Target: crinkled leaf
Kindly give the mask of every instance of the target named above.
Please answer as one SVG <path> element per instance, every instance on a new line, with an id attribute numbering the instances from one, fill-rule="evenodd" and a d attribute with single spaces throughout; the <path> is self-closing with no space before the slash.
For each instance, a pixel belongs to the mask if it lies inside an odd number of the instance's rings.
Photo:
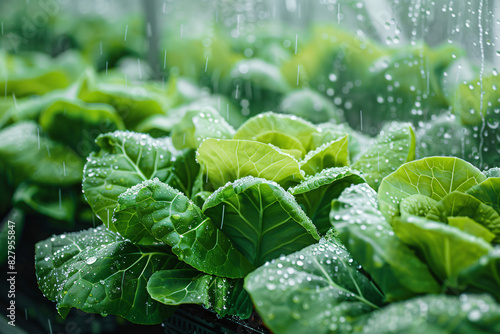
<path id="1" fill-rule="evenodd" d="M 314 150 L 309 152 L 299 164 L 301 169 L 308 175 L 314 175 L 327 168 L 334 167 L 349 166 L 348 137 L 347 135 L 346 135 L 340 139 L 322 145 Z"/>
<path id="2" fill-rule="evenodd" d="M 445 281 L 452 287 L 456 287 L 456 277 L 463 269 L 475 263 L 482 256 L 488 253 L 493 247 L 482 239 L 471 235 L 462 231 L 458 228 L 441 223 L 430 221 L 420 217 L 410 216 L 404 219 L 396 218 L 393 222 L 394 231 L 399 238 L 406 244 L 416 249 L 429 266 L 432 271 L 440 280 Z"/>
<path id="3" fill-rule="evenodd" d="M 231 139 L 235 133 L 234 130 L 214 108 L 210 107 L 204 107 L 199 109 L 187 111 L 182 119 L 172 130 L 172 141 L 175 147 L 178 149 L 188 148 L 197 149 L 202 142 L 208 138 L 227 139 Z"/>
<path id="4" fill-rule="evenodd" d="M 195 177 L 200 169 L 194 158 L 194 152 L 187 150 L 178 152 L 173 147 L 169 138 L 153 139 L 148 135 L 136 133 L 116 131 L 112 133 L 105 134 L 98 137 L 96 144 L 100 147 L 99 151 L 90 155 L 84 169 L 83 188 L 86 199 L 98 217 L 110 228 L 114 228 L 110 218 L 117 203 L 118 196 L 127 189 L 146 180 L 156 177 L 189 196 Z"/>
<path id="5" fill-rule="evenodd" d="M 148 283 L 148 291 L 152 298 L 167 305 L 194 304 L 199 304 L 212 309 L 222 317 L 229 315 L 236 315 L 243 319 L 247 319 L 250 315 L 253 309 L 253 305 L 248 294 L 243 288 L 243 279 L 229 279 L 221 277 L 204 274 L 192 269 L 176 269 L 172 270 L 165 270 L 155 273 L 150 279 Z"/>
<path id="6" fill-rule="evenodd" d="M 32 122 L 19 122 L 0 131 L 0 160 L 4 166 L 12 172 L 16 180 L 30 180 L 40 184 L 47 184 L 64 186 L 79 183 L 82 177 L 83 161 L 72 149 L 45 137 L 36 123 Z"/>
<path id="7" fill-rule="evenodd" d="M 353 164 L 352 168 L 361 171 L 370 186 L 377 190 L 383 178 L 393 172 L 404 163 L 415 159 L 415 137 L 412 127 L 409 123 L 402 123 L 392 122 L 385 126 L 375 140 Z"/>
<path id="8" fill-rule="evenodd" d="M 427 219 L 441 222 L 448 223 L 448 217 L 458 216 L 467 217 L 482 225 L 496 235 L 495 242 L 500 241 L 500 216 L 493 208 L 485 204 L 478 199 L 468 194 L 455 191 L 447 195 L 430 210 L 426 216 Z"/>
<path id="9" fill-rule="evenodd" d="M 56 236 L 36 244 L 35 263 L 36 273 L 40 290 L 51 300 L 56 302 L 60 314 L 65 317 L 71 308 L 75 307 L 86 312 L 118 315 L 132 322 L 143 324 L 153 324 L 160 323 L 173 312 L 175 308 L 166 306 L 153 300 L 148 293 L 146 288 L 147 282 L 151 275 L 157 271 L 185 267 L 167 248 L 154 248 L 140 247 L 101 226 L 97 228 Z"/>
<path id="10" fill-rule="evenodd" d="M 317 241 L 319 237 L 316 229 L 311 221 L 301 209 L 290 194 L 274 182 L 249 176 L 227 184 L 216 191 L 207 199 L 203 207 L 203 212 L 216 224 L 220 224 L 220 229 L 230 238 L 234 245 L 251 263 L 257 267 L 283 254 L 289 254 L 296 251 Z"/>
<path id="11" fill-rule="evenodd" d="M 422 195 L 417 194 L 406 197 L 401 200 L 400 208 L 401 216 L 404 217 L 411 215 L 425 217 L 428 213 L 438 202 L 432 198 Z"/>
<path id="12" fill-rule="evenodd" d="M 432 333 L 432 334 L 469 333 L 486 334 L 500 332 L 500 307 L 489 295 L 468 295 L 464 294 L 459 297 L 442 295 L 436 296 L 432 295 L 411 299 L 407 301 L 392 304 L 370 314 L 364 319 L 353 326 L 355 330 L 363 333 L 394 334 L 404 333 L 409 334 Z"/>
<path id="13" fill-rule="evenodd" d="M 331 222 L 347 249 L 371 276 L 384 293 L 386 301 L 403 300 L 424 293 L 441 293 L 441 288 L 426 266 L 415 254 L 412 250 L 397 238 L 389 225 L 377 207 L 377 199 L 375 191 L 365 184 L 359 184 L 346 189 L 337 200 L 332 203 Z"/>
<path id="14" fill-rule="evenodd" d="M 195 268 L 206 273 L 231 278 L 240 278 L 244 276 L 255 268 L 237 249 L 223 231 L 217 228 L 211 220 L 203 214 L 198 207 L 179 191 L 166 184 L 156 179 L 146 181 L 128 190 L 119 196 L 119 204 L 115 212 L 115 217 L 118 221 L 123 213 L 131 215 L 133 211 L 139 222 L 125 237 L 130 238 L 140 238 L 134 236 L 141 227 L 140 237 L 147 238 L 153 237 L 158 240 L 172 246 L 172 252 L 177 255 L 179 259 L 189 264 Z"/>
<path id="15" fill-rule="evenodd" d="M 486 178 L 479 170 L 466 161 L 457 158 L 449 157 L 431 157 L 407 163 L 403 165 L 383 180 L 379 188 L 378 193 L 380 209 L 385 216 L 391 219 L 396 216 L 400 215 L 400 203 L 402 199 L 412 195 L 418 194 L 426 196 L 438 201 L 448 194 L 454 191 L 464 192 L 485 180 Z"/>
<path id="16" fill-rule="evenodd" d="M 285 187 L 299 182 L 304 178 L 300 170 L 298 162 L 292 157 L 283 153 L 278 149 L 266 144 L 253 141 L 243 140 L 225 140 L 207 139 L 202 143 L 197 152 L 197 161 L 204 166 L 205 173 L 208 174 L 208 180 L 215 189 L 224 185 L 229 182 L 248 176 L 260 177 L 269 180 L 274 181 Z"/>
<path id="17" fill-rule="evenodd" d="M 473 196 L 478 199 L 482 202 L 496 210 L 500 215 L 500 177 L 493 177 L 489 172 L 488 178 L 484 181 L 468 190 L 467 193 Z"/>
<path id="18" fill-rule="evenodd" d="M 257 310 L 262 317 L 266 325 L 275 333 L 327 333 L 341 331 L 344 322 L 348 324 L 361 315 L 377 308 L 381 303 L 382 295 L 370 280 L 357 270 L 358 265 L 338 241 L 331 239 L 322 239 L 319 244 L 315 244 L 293 254 L 279 258 L 249 274 L 245 280 L 245 288 L 249 293 Z"/>
<path id="19" fill-rule="evenodd" d="M 344 189 L 349 187 L 353 184 L 357 184 L 365 182 L 358 172 L 351 170 L 347 167 L 340 168 L 335 168 L 325 169 L 313 176 L 308 177 L 298 185 L 288 190 L 294 196 L 297 201 L 303 208 L 306 213 L 314 223 L 320 234 L 325 234 L 331 228 L 330 219 L 331 201 L 338 198 Z"/>
<path id="20" fill-rule="evenodd" d="M 275 138 L 277 139 L 281 137 L 263 136 L 275 133 L 282 134 L 294 138 L 301 143 L 303 148 L 307 151 L 310 149 L 310 145 L 312 134 L 318 132 L 314 125 L 296 116 L 272 113 L 274 112 L 267 112 L 258 115 L 250 119 L 241 125 L 234 136 L 234 139 L 242 139 L 260 141 L 265 138 L 268 140 Z M 284 149 L 289 149 L 288 144 L 282 140 L 276 141 L 262 141 L 265 143 L 269 143 Z"/>

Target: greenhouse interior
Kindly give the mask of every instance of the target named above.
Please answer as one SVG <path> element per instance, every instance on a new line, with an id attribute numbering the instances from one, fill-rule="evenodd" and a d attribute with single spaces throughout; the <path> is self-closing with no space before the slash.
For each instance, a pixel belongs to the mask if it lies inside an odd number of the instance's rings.
<path id="1" fill-rule="evenodd" d="M 0 0 L 0 265 L 2 269 L 0 332 L 18 334 L 185 333 L 212 334 L 421 333 L 425 334 L 500 333 L 500 90 L 500 2 L 491 0 Z"/>

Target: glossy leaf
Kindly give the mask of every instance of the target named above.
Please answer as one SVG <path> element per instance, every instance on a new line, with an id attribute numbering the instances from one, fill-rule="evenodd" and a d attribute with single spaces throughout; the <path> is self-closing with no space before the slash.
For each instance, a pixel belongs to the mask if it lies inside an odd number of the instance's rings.
<path id="1" fill-rule="evenodd" d="M 457 216 L 459 217 L 449 217 L 447 218 L 449 226 L 454 226 L 467 233 L 481 238 L 485 240 L 485 241 L 489 243 L 495 238 L 495 234 L 491 233 L 487 228 L 468 217 Z"/>
<path id="2" fill-rule="evenodd" d="M 348 137 L 347 135 L 337 140 L 324 144 L 312 151 L 310 151 L 300 163 L 300 167 L 307 175 L 314 175 L 327 168 L 349 166 Z"/>
<path id="3" fill-rule="evenodd" d="M 487 179 L 479 170 L 467 162 L 457 158 L 447 157 L 431 157 L 407 163 L 403 165 L 383 180 L 378 190 L 380 205 L 380 209 L 385 216 L 391 219 L 396 216 L 400 215 L 400 203 L 402 199 L 412 195 L 418 194 L 426 196 L 438 201 L 453 191 L 465 192 L 473 186 L 478 184 Z"/>
<path id="4" fill-rule="evenodd" d="M 193 149 L 197 149 L 204 140 L 209 138 L 224 139 L 232 139 L 234 134 L 234 130 L 214 108 L 210 107 L 205 107 L 200 110 L 191 110 L 187 111 L 182 119 L 172 130 L 172 142 L 177 149 L 189 148 Z"/>
<path id="5" fill-rule="evenodd" d="M 335 199 L 339 197 L 343 190 L 354 184 L 364 183 L 364 180 L 357 171 L 351 170 L 346 166 L 341 168 L 333 168 L 325 169 L 313 176 L 309 176 L 298 185 L 287 190 L 293 195 L 297 201 L 303 208 L 305 212 L 315 225 L 320 234 L 324 234 L 331 228 L 330 219 L 331 202 Z"/>
<path id="6" fill-rule="evenodd" d="M 288 144 L 283 141 L 262 141 L 263 138 L 269 139 L 278 137 L 263 136 L 266 135 L 278 133 L 294 139 L 301 143 L 302 147 L 307 151 L 310 149 L 310 145 L 312 134 L 318 132 L 314 125 L 298 117 L 289 115 L 279 114 L 271 112 L 267 112 L 258 115 L 250 119 L 241 125 L 234 136 L 234 139 L 240 139 L 260 141 L 278 146 L 282 149 L 287 149 L 291 147 L 283 146 Z"/>
<path id="7" fill-rule="evenodd" d="M 53 103 L 49 106 L 41 113 L 39 121 L 42 128 L 51 138 L 65 143 L 69 145 L 79 154 L 86 157 L 95 147 L 94 141 L 99 134 L 117 130 L 124 130 L 125 128 L 121 119 L 111 106 L 104 104 L 87 104 L 77 100 L 68 100 L 62 99 Z"/>
<path id="8" fill-rule="evenodd" d="M 468 234 L 455 227 L 441 223 L 430 221 L 420 217 L 413 217 L 409 216 L 404 220 L 398 218 L 393 221 L 394 231 L 399 238 L 406 244 L 416 249 L 429 266 L 432 271 L 440 280 L 445 281 L 452 287 L 456 287 L 456 277 L 462 270 L 475 263 L 482 256 L 488 253 L 493 247 L 482 239 Z"/>
<path id="9" fill-rule="evenodd" d="M 401 200 L 400 208 L 401 216 L 406 217 L 410 215 L 425 217 L 428 213 L 438 202 L 432 198 L 422 195 L 417 194 L 406 197 Z"/>
<path id="10" fill-rule="evenodd" d="M 203 274 L 196 270 L 190 269 L 175 269 L 173 270 L 165 270 L 157 272 L 151 277 L 148 283 L 148 291 L 152 298 L 166 305 L 195 304 L 199 304 L 212 309 L 221 317 L 228 315 L 234 315 L 246 320 L 250 315 L 253 309 L 253 305 L 248 294 L 243 288 L 243 279 L 234 280 L 221 277 Z"/>
<path id="11" fill-rule="evenodd" d="M 415 159 L 415 137 L 412 127 L 409 123 L 402 123 L 392 122 L 385 126 L 375 140 L 357 159 L 353 164 L 351 168 L 361 171 L 370 186 L 377 190 L 383 178 L 393 172 L 404 163 Z"/>
<path id="12" fill-rule="evenodd" d="M 244 276 L 255 268 L 237 249 L 223 231 L 217 228 L 211 220 L 202 213 L 200 209 L 183 194 L 177 190 L 166 184 L 156 179 L 146 181 L 128 190 L 119 196 L 119 204 L 116 209 L 114 218 L 121 219 L 123 213 L 138 219 L 139 223 L 130 226 L 125 237 L 130 238 L 139 238 L 139 236 L 149 239 L 150 235 L 172 247 L 172 252 L 177 255 L 180 259 L 195 268 L 206 273 L 231 278 L 240 278 Z"/>
<path id="13" fill-rule="evenodd" d="M 468 190 L 467 193 L 473 196 L 478 199 L 482 202 L 496 210 L 500 215 L 500 177 L 495 177 L 489 176 L 486 180 Z"/>
<path id="14" fill-rule="evenodd" d="M 346 189 L 339 198 L 332 203 L 331 222 L 342 241 L 355 260 L 359 262 L 381 289 L 384 293 L 386 301 L 390 302 L 409 298 L 424 293 L 440 293 L 442 289 L 431 273 L 426 264 L 421 261 L 411 249 L 396 237 L 392 229 L 377 207 L 377 199 L 375 191 L 366 184 L 358 184 Z"/>
<path id="15" fill-rule="evenodd" d="M 253 265 L 257 267 L 283 254 L 289 254 L 313 243 L 319 239 L 316 229 L 311 221 L 301 209 L 292 196 L 277 184 L 268 180 L 251 177 L 245 177 L 218 189 L 206 201 L 203 207 L 203 212 L 216 224 L 220 224 L 220 228 L 231 240 L 235 246 Z"/>
<path id="16" fill-rule="evenodd" d="M 358 265 L 340 243 L 333 239 L 322 240 L 318 243 L 290 255 L 281 257 L 249 274 L 245 280 L 245 286 L 265 324 L 275 333 L 327 333 L 340 331 L 344 323 L 348 324 L 361 315 L 378 308 L 381 303 L 382 295 L 368 278 L 358 271 Z"/>
<path id="17" fill-rule="evenodd" d="M 500 331 L 500 307 L 489 295 L 478 295 L 464 294 L 459 297 L 442 295 L 438 296 L 430 295 L 416 298 L 406 301 L 392 304 L 370 314 L 364 320 L 353 326 L 355 330 L 365 333 L 395 334 L 402 333 L 412 334 L 427 333 L 439 334 L 458 333 L 470 333 L 487 334 Z"/>
<path id="18" fill-rule="evenodd" d="M 215 189 L 224 185 L 229 182 L 248 176 L 258 177 L 273 181 L 285 187 L 300 182 L 303 178 L 298 162 L 292 157 L 283 153 L 278 149 L 272 146 L 254 141 L 242 140 L 224 140 L 208 139 L 202 143 L 197 152 L 197 160 L 204 168 L 206 174 L 208 174 L 208 180 Z"/>
<path id="19" fill-rule="evenodd" d="M 437 221 L 448 223 L 448 217 L 460 216 L 464 217 L 468 217 L 487 228 L 491 232 L 496 235 L 495 242 L 500 241 L 500 216 L 493 208 L 485 204 L 476 198 L 468 194 L 454 191 L 447 195 L 432 208 L 427 214 L 426 218 Z"/>
<path id="20" fill-rule="evenodd" d="M 149 295 L 146 288 L 147 282 L 152 274 L 161 270 L 186 267 L 173 254 L 169 253 L 168 248 L 154 248 L 140 247 L 101 226 L 97 228 L 74 233 L 65 234 L 39 242 L 36 246 L 35 263 L 37 279 L 41 290 L 47 298 L 56 302 L 59 313 L 65 318 L 71 308 L 77 308 L 86 312 L 118 315 L 132 322 L 143 324 L 156 324 L 161 322 L 176 309 L 163 305 L 153 300 Z"/>
<path id="21" fill-rule="evenodd" d="M 123 192 L 129 188 L 146 180 L 156 177 L 189 195 L 192 186 L 199 167 L 194 160 L 194 153 L 190 151 L 183 151 L 179 152 L 174 149 L 169 138 L 153 139 L 148 135 L 129 132 L 116 132 L 98 136 L 97 143 L 101 150 L 90 155 L 84 169 L 83 188 L 86 199 L 96 214 L 108 227 L 113 228 L 111 217 L 116 206 L 118 197 Z"/>

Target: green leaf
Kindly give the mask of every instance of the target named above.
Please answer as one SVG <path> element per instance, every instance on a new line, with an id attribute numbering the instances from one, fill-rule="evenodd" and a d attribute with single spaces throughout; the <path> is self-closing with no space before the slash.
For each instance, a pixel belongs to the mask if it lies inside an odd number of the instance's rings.
<path id="1" fill-rule="evenodd" d="M 212 309 L 221 317 L 228 315 L 236 315 L 243 319 L 247 319 L 250 315 L 253 309 L 253 305 L 248 294 L 243 288 L 243 279 L 234 280 L 221 277 L 203 274 L 196 270 L 190 269 L 176 269 L 174 270 L 165 270 L 155 273 L 150 279 L 148 283 L 148 291 L 152 298 L 167 305 L 194 304 L 199 304 Z"/>
<path id="2" fill-rule="evenodd" d="M 341 124 L 336 124 L 329 122 L 327 123 L 322 123 L 318 125 L 318 132 L 312 134 L 311 149 L 315 149 L 324 144 L 329 142 L 338 140 L 346 135 L 349 135 L 348 149 L 351 160 L 355 159 L 370 143 L 370 137 L 367 136 L 350 128 L 348 124 L 345 123 Z"/>
<path id="3" fill-rule="evenodd" d="M 348 134 L 340 139 L 322 145 L 314 150 L 309 152 L 299 164 L 301 169 L 308 175 L 314 175 L 327 168 L 334 167 L 349 166 L 348 138 Z"/>
<path id="4" fill-rule="evenodd" d="M 461 333 L 467 333 L 488 334 L 500 331 L 500 306 L 488 295 L 476 295 L 464 294 L 459 297 L 442 295 L 438 296 L 425 296 L 402 302 L 392 304 L 370 314 L 364 319 L 353 326 L 356 332 L 385 334 L 394 333 L 416 334 L 427 333 L 438 334 Z"/>
<path id="5" fill-rule="evenodd" d="M 97 228 L 56 236 L 36 244 L 35 263 L 36 271 L 39 287 L 46 297 L 56 302 L 59 313 L 65 318 L 71 308 L 75 307 L 86 312 L 118 315 L 132 322 L 143 324 L 156 324 L 161 322 L 176 309 L 163 305 L 153 300 L 149 295 L 146 288 L 147 282 L 151 275 L 157 271 L 185 267 L 167 248 L 157 248 L 140 247 L 101 226 Z"/>
<path id="6" fill-rule="evenodd" d="M 203 214 L 199 208 L 182 193 L 166 184 L 156 179 L 146 181 L 128 190 L 119 196 L 119 204 L 116 209 L 114 217 L 117 221 L 121 219 L 121 213 L 131 215 L 135 212 L 138 222 L 131 226 L 126 237 L 132 239 L 140 228 L 145 230 L 141 236 L 151 236 L 158 240 L 163 242 L 172 247 L 172 252 L 177 255 L 180 259 L 195 268 L 206 273 L 231 278 L 240 278 L 244 276 L 255 268 L 237 249 L 226 235 L 207 217 Z"/>
<path id="7" fill-rule="evenodd" d="M 431 157 L 415 161 L 410 162 L 403 165 L 383 180 L 378 190 L 378 194 L 380 205 L 380 209 L 384 215 L 390 219 L 396 216 L 400 215 L 400 204 L 401 200 L 411 195 L 420 194 L 438 201 L 453 191 L 465 192 L 473 186 L 478 184 L 487 179 L 479 170 L 466 161 L 457 158 L 449 157 Z"/>
<path id="8" fill-rule="evenodd" d="M 496 236 L 487 229 L 487 228 L 468 217 L 463 217 L 459 216 L 457 217 L 449 217 L 447 218 L 449 226 L 454 226 L 467 233 L 481 238 L 487 242 L 491 242 Z"/>
<path id="9" fill-rule="evenodd" d="M 288 190 L 294 196 L 297 201 L 303 208 L 307 215 L 314 223 L 320 234 L 325 234 L 331 228 L 330 219 L 331 201 L 339 197 L 343 190 L 354 184 L 364 183 L 364 180 L 357 171 L 351 170 L 347 167 L 335 168 L 325 169 L 313 176 L 309 176 L 298 185 Z"/>
<path id="10" fill-rule="evenodd" d="M 494 167 L 484 171 L 483 172 L 483 173 L 486 177 L 491 178 L 496 178 L 500 177 L 500 168 L 498 167 Z"/>
<path id="11" fill-rule="evenodd" d="M 84 169 L 83 186 L 85 197 L 95 213 L 108 227 L 113 228 L 111 217 L 116 206 L 118 197 L 123 192 L 129 188 L 146 180 L 156 177 L 189 195 L 199 168 L 194 159 L 194 151 L 185 151 L 178 152 L 174 149 L 169 138 L 153 139 L 148 135 L 136 133 L 116 131 L 116 132 L 100 135 L 96 141 L 101 150 L 90 155 Z"/>
<path id="12" fill-rule="evenodd" d="M 138 86 L 132 86 L 104 83 L 100 83 L 94 87 L 86 87 L 80 92 L 79 96 L 84 102 L 91 103 L 104 103 L 113 106 L 118 113 L 128 129 L 132 129 L 144 119 L 152 115 L 159 114 L 163 114 L 172 106 L 173 101 L 163 94 L 158 93 Z"/>
<path id="13" fill-rule="evenodd" d="M 209 181 L 215 189 L 224 185 L 229 182 L 248 176 L 258 177 L 277 182 L 277 183 L 286 188 L 291 185 L 299 182 L 304 179 L 297 161 L 291 156 L 281 152 L 280 150 L 270 145 L 253 141 L 243 140 L 225 140 L 207 139 L 200 146 L 197 152 L 197 160 L 203 166 Z"/>
<path id="14" fill-rule="evenodd" d="M 393 172 L 404 163 L 415 159 L 415 136 L 411 124 L 407 123 L 401 123 L 393 122 L 388 124 L 384 127 L 376 138 L 373 144 L 365 150 L 357 160 L 353 163 L 352 168 L 361 171 L 370 186 L 377 190 L 383 178 Z"/>
<path id="15" fill-rule="evenodd" d="M 475 263 L 482 256 L 486 254 L 492 249 L 491 245 L 482 239 L 468 234 L 455 227 L 440 223 L 427 220 L 420 217 L 410 216 L 405 219 L 396 218 L 393 222 L 394 231 L 399 238 L 406 244 L 415 248 L 424 259 L 436 276 L 443 281 L 447 280 L 448 285 L 452 287 L 456 287 L 456 278 L 460 271 Z"/>
<path id="16" fill-rule="evenodd" d="M 401 216 L 406 217 L 410 215 L 425 217 L 428 213 L 438 202 L 431 198 L 423 195 L 415 194 L 417 195 L 412 195 L 402 199 L 400 206 Z"/>
<path id="17" fill-rule="evenodd" d="M 234 135 L 234 139 L 242 139 L 260 141 L 278 146 L 282 149 L 287 149 L 294 148 L 297 140 L 307 152 L 310 148 L 312 134 L 318 132 L 314 125 L 298 117 L 291 115 L 278 114 L 271 112 L 266 112 L 258 115 L 250 119 L 241 126 Z M 294 138 L 293 146 L 282 139 L 288 137 Z M 270 136 L 270 134 L 279 134 L 284 136 Z M 275 141 L 270 139 L 277 139 Z M 272 140 L 270 141 L 263 141 L 265 140 Z"/>
<path id="18" fill-rule="evenodd" d="M 182 119 L 172 130 L 172 141 L 175 147 L 178 149 L 188 148 L 197 149 L 204 140 L 209 138 L 224 139 L 231 139 L 235 133 L 234 130 L 214 108 L 210 107 L 206 107 L 187 111 Z"/>
<path id="19" fill-rule="evenodd" d="M 44 187 L 38 185 L 23 183 L 17 187 L 13 197 L 13 204 L 24 209 L 22 210 L 29 209 L 38 213 L 52 218 L 57 220 L 64 221 L 69 227 L 73 221 L 74 221 L 78 198 L 76 192 L 71 188 L 60 188 L 44 186 Z"/>
<path id="20" fill-rule="evenodd" d="M 234 64 L 230 74 L 230 79 L 239 79 L 252 86 L 266 89 L 273 92 L 282 93 L 289 92 L 290 88 L 287 82 L 284 78 L 279 68 L 274 65 L 257 58 L 252 59 L 244 59 Z"/>
<path id="21" fill-rule="evenodd" d="M 343 243 L 356 261 L 360 263 L 385 294 L 385 300 L 389 302 L 406 299 L 424 293 L 440 293 L 442 289 L 430 272 L 428 267 L 418 258 L 412 250 L 397 238 L 389 224 L 378 209 L 376 192 L 366 184 L 359 184 L 346 189 L 337 200 L 332 203 L 331 222 Z"/>
<path id="22" fill-rule="evenodd" d="M 332 102 L 332 101 L 326 98 L 318 92 L 311 89 L 306 88 L 304 89 L 294 91 L 286 95 L 281 102 L 278 108 L 279 111 L 284 113 L 291 114 L 310 120 L 314 123 L 318 123 L 332 121 L 339 123 L 343 117 L 342 111 L 338 110 Z"/>
<path id="23" fill-rule="evenodd" d="M 121 119 L 111 106 L 104 104 L 87 104 L 77 100 L 59 100 L 50 105 L 41 113 L 39 121 L 42 128 L 51 138 L 65 143 L 69 145 L 82 156 L 87 156 L 95 147 L 94 140 L 99 134 L 117 130 L 124 130 L 125 128 Z"/>
<path id="24" fill-rule="evenodd" d="M 500 247 L 497 246 L 487 254 L 481 257 L 477 262 L 466 268 L 458 275 L 458 283 L 467 287 L 469 291 L 487 292 L 494 296 L 500 302 Z"/>
<path id="25" fill-rule="evenodd" d="M 341 332 L 344 324 L 348 324 L 361 315 L 377 308 L 381 303 L 382 295 L 369 279 L 357 270 L 358 265 L 350 256 L 343 246 L 337 240 L 323 239 L 319 242 L 291 255 L 281 257 L 265 266 L 259 268 L 247 276 L 245 280 L 245 288 L 250 295 L 258 312 L 266 325 L 273 333 L 320 333 Z"/>
<path id="26" fill-rule="evenodd" d="M 316 229 L 311 221 L 301 209 L 290 194 L 274 182 L 249 176 L 227 184 L 216 191 L 207 199 L 203 207 L 203 212 L 216 224 L 220 223 L 220 228 L 231 240 L 235 246 L 253 265 L 257 267 L 283 254 L 289 254 L 296 251 L 317 241 L 319 237 Z"/>
<path id="27" fill-rule="evenodd" d="M 432 208 L 425 218 L 441 222 L 448 223 L 448 218 L 456 216 L 468 217 L 487 228 L 491 232 L 496 235 L 495 242 L 500 241 L 500 216 L 493 208 L 485 204 L 478 199 L 468 194 L 455 191 L 447 195 Z"/>
<path id="28" fill-rule="evenodd" d="M 468 190 L 467 193 L 473 196 L 478 199 L 482 202 L 496 210 L 500 215 L 500 177 L 495 177 L 489 176 L 486 180 Z"/>
<path id="29" fill-rule="evenodd" d="M 46 184 L 64 186 L 79 183 L 82 175 L 83 163 L 82 159 L 71 149 L 60 143 L 51 140 L 45 137 L 36 123 L 32 122 L 19 122 L 0 131 L 0 159 L 6 168 L 12 172 L 16 180 L 23 181 L 30 180 L 40 184 Z"/>

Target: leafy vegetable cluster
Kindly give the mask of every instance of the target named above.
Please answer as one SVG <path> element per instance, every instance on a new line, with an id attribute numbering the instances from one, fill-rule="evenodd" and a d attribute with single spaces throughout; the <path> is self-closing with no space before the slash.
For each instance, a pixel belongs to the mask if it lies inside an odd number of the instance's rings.
<path id="1" fill-rule="evenodd" d="M 160 43 L 169 51 L 163 66 L 169 68 L 167 82 L 145 82 L 119 72 L 128 70 L 124 55 L 140 56 L 142 40 L 135 20 L 131 20 L 128 45 L 115 25 L 108 24 L 109 32 L 103 36 L 91 19 L 78 23 L 54 22 L 54 32 L 92 30 L 88 38 L 74 37 L 73 48 L 53 59 L 41 53 L 15 54 L 0 52 L 0 86 L 5 87 L 5 97 L 0 98 L 0 215 L 45 218 L 53 231 L 74 229 L 74 222 L 86 230 L 54 236 L 36 244 L 35 265 L 39 288 L 48 299 L 56 302 L 59 315 L 66 317 L 72 307 L 91 313 L 118 315 L 137 324 L 158 324 L 183 304 L 200 304 L 222 316 L 248 318 L 254 308 L 273 333 L 377 332 L 382 333 L 500 332 L 500 184 L 498 134 L 497 74 L 483 77 L 480 86 L 478 72 L 458 85 L 445 84 L 445 77 L 457 77 L 454 58 L 465 53 L 453 45 L 431 48 L 422 43 L 402 48 L 389 48 L 329 26 L 314 26 L 296 50 L 282 42 L 295 39 L 287 30 L 272 35 L 269 28 L 257 31 L 255 39 L 265 42 L 248 56 L 248 42 L 231 39 L 219 32 L 189 38 L 170 35 Z M 96 58 L 95 49 L 104 42 L 114 46 Z M 373 138 L 353 129 L 364 125 Z M 6 229 L 1 229 L 0 238 L 6 241 Z M 365 122 L 358 120 L 365 110 Z"/>

